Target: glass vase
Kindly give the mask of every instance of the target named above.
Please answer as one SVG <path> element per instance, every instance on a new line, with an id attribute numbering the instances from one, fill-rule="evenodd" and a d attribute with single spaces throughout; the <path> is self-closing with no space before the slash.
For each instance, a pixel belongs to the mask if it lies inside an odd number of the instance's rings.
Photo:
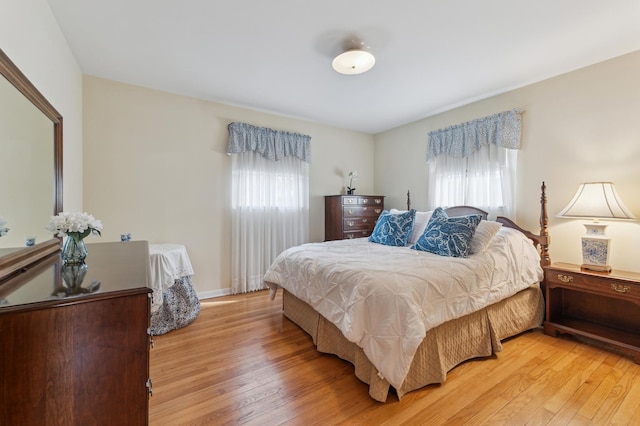
<path id="1" fill-rule="evenodd" d="M 66 286 L 64 290 L 64 295 L 68 296 L 78 294 L 83 290 L 81 286 L 84 279 L 86 275 L 88 268 L 86 264 L 82 263 L 83 264 L 66 264 L 62 266 L 62 276 Z"/>
<path id="2" fill-rule="evenodd" d="M 79 265 L 85 263 L 85 259 L 87 255 L 87 249 L 83 239 L 78 236 L 68 233 L 63 245 L 61 253 L 61 257 L 65 265 Z"/>

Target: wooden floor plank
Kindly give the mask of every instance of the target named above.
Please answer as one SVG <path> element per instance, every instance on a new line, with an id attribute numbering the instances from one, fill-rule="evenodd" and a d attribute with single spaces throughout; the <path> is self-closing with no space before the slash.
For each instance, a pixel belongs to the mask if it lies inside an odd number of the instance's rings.
<path id="1" fill-rule="evenodd" d="M 602 424 L 640 424 L 640 366 L 621 355 L 571 339 L 546 336 L 539 330 L 529 332 L 503 342 L 503 351 L 494 356 L 464 363 L 448 373 L 445 383 L 426 387 L 405 395 L 400 402 L 392 389 L 386 403 L 380 403 L 370 398 L 367 385 L 355 378 L 353 365 L 332 355 L 319 353 L 306 333 L 282 315 L 281 292 L 273 302 L 265 291 L 201 301 L 202 309 L 197 319 L 189 326 L 154 338 L 156 347 L 151 350 L 151 372 L 154 394 L 150 399 L 150 422 L 151 426 L 202 425 L 357 425 L 444 424 L 448 425 L 529 424 L 533 425 Z"/>
<path id="2" fill-rule="evenodd" d="M 589 419 L 593 419 L 597 411 L 601 409 L 603 405 L 608 398 L 614 388 L 630 366 L 629 360 L 620 358 L 615 365 L 601 381 L 596 389 L 578 412 L 579 416 Z"/>
<path id="3" fill-rule="evenodd" d="M 640 371 L 636 371 L 634 375 L 629 374 L 625 377 L 630 377 L 631 385 L 629 391 L 625 394 L 622 402 L 616 411 L 616 412 L 611 418 L 610 424 L 615 425 L 635 425 L 640 424 Z"/>

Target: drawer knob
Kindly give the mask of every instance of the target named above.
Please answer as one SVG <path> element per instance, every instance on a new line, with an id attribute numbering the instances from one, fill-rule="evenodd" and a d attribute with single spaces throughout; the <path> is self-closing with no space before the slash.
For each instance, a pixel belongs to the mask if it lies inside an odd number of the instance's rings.
<path id="1" fill-rule="evenodd" d="M 558 279 L 563 282 L 566 283 L 574 282 L 573 281 L 573 276 L 568 275 L 558 274 Z"/>
<path id="2" fill-rule="evenodd" d="M 354 204 L 354 202 L 355 200 L 351 198 L 346 198 L 345 201 L 346 204 Z"/>
<path id="3" fill-rule="evenodd" d="M 362 204 L 366 204 L 368 203 L 368 199 L 364 198 L 366 199 L 362 199 L 361 202 Z"/>
<path id="4" fill-rule="evenodd" d="M 349 209 L 348 212 L 348 214 L 353 214 L 353 210 Z"/>
<path id="5" fill-rule="evenodd" d="M 362 210 L 366 212 L 368 208 L 367 207 L 363 207 Z"/>
<path id="6" fill-rule="evenodd" d="M 375 211 L 374 209 L 375 213 L 380 214 L 381 213 L 381 209 L 375 209 Z"/>
<path id="7" fill-rule="evenodd" d="M 363 223 L 367 223 L 368 221 L 368 219 L 367 218 L 363 218 L 362 221 Z"/>
<path id="8" fill-rule="evenodd" d="M 380 199 L 375 199 L 375 203 L 377 204 L 381 204 L 382 200 Z"/>
<path id="9" fill-rule="evenodd" d="M 348 221 L 347 224 L 349 227 L 353 227 L 354 226 L 354 222 L 352 221 Z"/>
<path id="10" fill-rule="evenodd" d="M 611 284 L 611 288 L 615 291 L 621 293 L 625 293 L 629 291 L 630 291 L 630 287 L 620 284 Z"/>

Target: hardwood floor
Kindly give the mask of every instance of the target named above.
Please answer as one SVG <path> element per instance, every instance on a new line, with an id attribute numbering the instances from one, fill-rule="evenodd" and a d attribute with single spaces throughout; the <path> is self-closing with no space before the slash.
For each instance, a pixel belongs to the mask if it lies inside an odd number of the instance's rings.
<path id="1" fill-rule="evenodd" d="M 336 424 L 359 425 L 640 425 L 640 365 L 615 353 L 573 340 L 546 336 L 539 330 L 529 332 L 504 342 L 504 350 L 494 357 L 467 362 L 453 369 L 444 384 L 429 386 L 407 394 L 400 402 L 392 392 L 385 404 L 369 398 L 367 385 L 355 378 L 352 365 L 334 356 L 317 352 L 309 336 L 281 314 L 281 291 L 274 302 L 269 299 L 267 291 L 203 300 L 199 317 L 188 327 L 155 337 L 155 347 L 151 351 L 151 375 L 154 393 L 150 400 L 150 425 L 331 425 Z"/>

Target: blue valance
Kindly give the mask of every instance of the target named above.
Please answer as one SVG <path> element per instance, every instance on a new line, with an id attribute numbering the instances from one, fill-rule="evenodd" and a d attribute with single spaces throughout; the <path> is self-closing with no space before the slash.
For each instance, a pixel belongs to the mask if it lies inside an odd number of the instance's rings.
<path id="1" fill-rule="evenodd" d="M 267 128 L 253 126 L 245 123 L 233 122 L 228 125 L 229 135 L 227 154 L 254 151 L 258 152 L 264 157 L 271 160 L 276 161 L 288 156 L 294 156 L 308 163 L 311 162 L 310 142 L 311 136 L 275 130 Z"/>
<path id="2" fill-rule="evenodd" d="M 433 131 L 428 133 L 429 139 L 427 153 L 427 162 L 442 154 L 457 158 L 461 158 L 469 156 L 485 145 L 491 144 L 510 149 L 520 149 L 522 109 L 514 109 L 464 123 Z"/>

